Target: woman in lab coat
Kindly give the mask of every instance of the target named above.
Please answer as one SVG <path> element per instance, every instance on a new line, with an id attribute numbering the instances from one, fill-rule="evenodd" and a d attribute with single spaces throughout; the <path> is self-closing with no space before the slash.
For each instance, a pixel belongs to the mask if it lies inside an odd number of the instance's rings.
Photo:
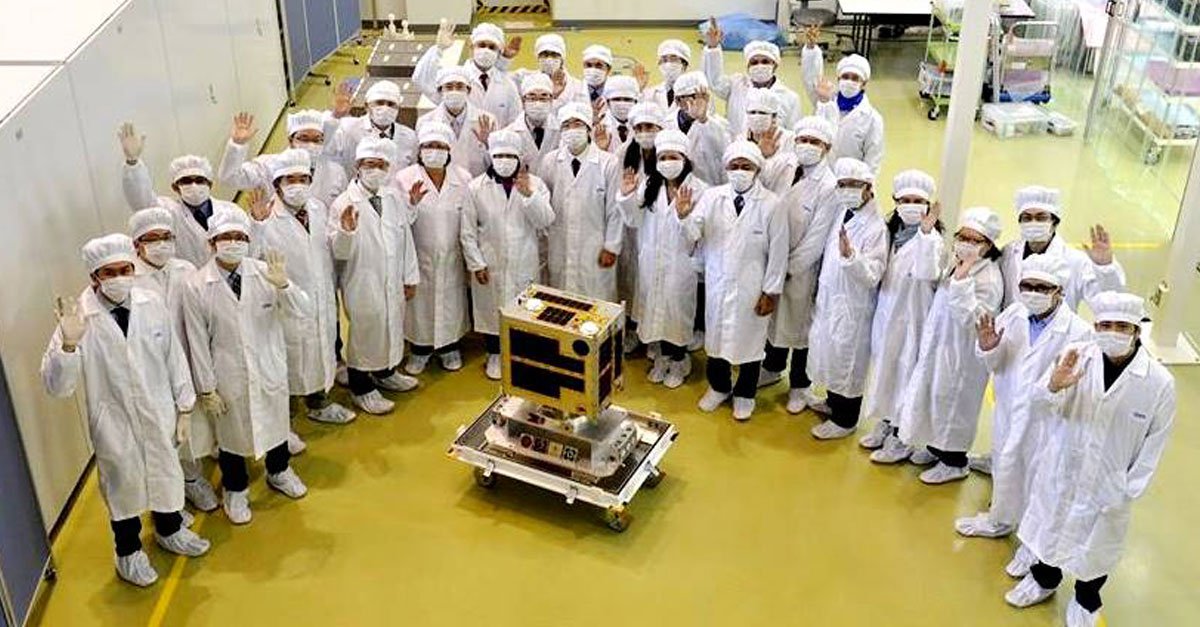
<path id="1" fill-rule="evenodd" d="M 439 69 L 437 82 L 441 100 L 440 105 L 420 117 L 416 125 L 419 137 L 422 125 L 435 121 L 443 123 L 453 131 L 449 158 L 459 167 L 466 169 L 472 177 L 482 174 L 488 167 L 486 146 L 487 135 L 498 128 L 496 117 L 467 100 L 471 82 L 463 67 L 453 66 Z"/>
<path id="2" fill-rule="evenodd" d="M 539 272 L 538 233 L 554 221 L 549 192 L 542 180 L 531 174 L 527 164 L 520 163 L 521 139 L 514 131 L 504 130 L 489 135 L 489 148 L 492 165 L 488 172 L 469 183 L 460 221 L 460 239 L 467 268 L 471 275 L 472 310 L 475 330 L 484 335 L 487 353 L 486 374 L 492 381 L 501 379 L 499 308 L 514 301 L 518 294 L 537 279 Z"/>
<path id="3" fill-rule="evenodd" d="M 964 210 L 955 238 L 953 263 L 945 270 L 925 322 L 918 361 L 906 387 L 900 411 L 900 439 L 909 446 L 928 445 L 926 449 L 915 452 L 910 459 L 920 466 L 936 461 L 937 465 L 921 473 L 920 480 L 928 484 L 937 484 L 964 479 L 969 473 L 967 454 L 974 440 L 988 374 L 983 362 L 976 354 L 976 322 L 983 314 L 994 316 L 999 312 L 1003 291 L 1003 282 L 998 264 L 999 250 L 994 243 L 1001 233 L 999 217 L 989 208 L 975 207 Z"/>
<path id="4" fill-rule="evenodd" d="M 1005 598 L 1014 607 L 1026 607 L 1047 600 L 1062 580 L 1064 571 L 1075 578 L 1075 595 L 1066 608 L 1067 627 L 1094 627 L 1101 606 L 1100 589 L 1120 560 L 1130 521 L 1132 502 L 1144 495 L 1154 475 L 1174 423 L 1176 394 L 1173 375 L 1147 352 L 1140 339 L 1144 315 L 1142 298 L 1128 294 L 1103 291 L 1088 302 L 1095 315 L 1094 339 L 1069 346 L 1053 367 L 1039 381 L 1034 390 L 1034 412 L 1045 417 L 1044 443 L 1039 451 L 1029 504 L 1017 533 L 1039 560 Z"/>
<path id="5" fill-rule="evenodd" d="M 471 178 L 466 169 L 453 162 L 450 149 L 453 139 L 453 130 L 440 122 L 429 121 L 419 126 L 419 163 L 399 171 L 396 180 L 408 212 L 416 216 L 411 228 L 416 250 L 419 272 L 422 278 L 408 307 L 405 317 L 406 335 L 412 347 L 405 369 L 410 375 L 422 373 L 433 352 L 437 351 L 443 368 L 449 371 L 461 370 L 462 360 L 458 343 L 469 328 L 468 289 L 460 237 L 460 218 Z"/>

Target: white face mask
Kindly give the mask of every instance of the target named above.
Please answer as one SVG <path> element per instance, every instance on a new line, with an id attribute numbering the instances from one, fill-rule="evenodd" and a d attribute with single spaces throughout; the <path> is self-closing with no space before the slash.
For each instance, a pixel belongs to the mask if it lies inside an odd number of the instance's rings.
<path id="1" fill-rule="evenodd" d="M 557 57 L 543 57 L 538 59 L 539 70 L 543 73 L 549 75 L 555 74 L 562 66 L 562 59 Z"/>
<path id="2" fill-rule="evenodd" d="M 499 53 L 495 50 L 490 48 L 476 47 L 473 51 L 473 60 L 478 67 L 483 70 L 487 70 L 493 67 L 497 60 Z"/>
<path id="3" fill-rule="evenodd" d="M 803 143 L 796 144 L 795 150 L 800 164 L 805 167 L 810 167 L 815 165 L 821 161 L 824 157 L 824 150 L 811 144 Z"/>
<path id="4" fill-rule="evenodd" d="M 957 258 L 962 259 L 966 259 L 972 257 L 972 256 L 979 257 L 980 245 L 961 241 L 955 241 L 953 248 L 954 252 Z"/>
<path id="5" fill-rule="evenodd" d="M 656 167 L 657 171 L 667 180 L 674 180 L 680 176 L 685 166 L 685 161 L 676 159 L 664 159 L 658 161 Z"/>
<path id="6" fill-rule="evenodd" d="M 1032 314 L 1038 316 L 1045 314 L 1050 310 L 1053 304 L 1053 295 L 1027 291 L 1020 291 L 1019 296 L 1019 300 L 1027 309 Z"/>
<path id="7" fill-rule="evenodd" d="M 551 107 L 551 103 L 542 101 L 527 101 L 525 104 L 525 111 L 529 121 L 539 125 L 545 122 L 548 118 Z"/>
<path id="8" fill-rule="evenodd" d="M 461 112 L 467 103 L 468 97 L 468 92 L 455 89 L 442 92 L 442 98 L 446 108 L 452 112 Z"/>
<path id="9" fill-rule="evenodd" d="M 295 183 L 281 186 L 281 195 L 284 203 L 292 207 L 303 207 L 307 202 L 311 196 L 311 185 L 303 183 Z"/>
<path id="10" fill-rule="evenodd" d="M 853 98 L 859 95 L 862 90 L 862 85 L 857 81 L 849 79 L 841 79 L 839 82 L 839 93 L 846 98 Z"/>
<path id="11" fill-rule="evenodd" d="M 240 264 L 248 253 L 249 249 L 249 243 L 241 240 L 223 240 L 216 243 L 216 255 L 217 259 L 224 263 L 229 265 Z"/>
<path id="12" fill-rule="evenodd" d="M 1095 331 L 1095 338 L 1096 343 L 1107 357 L 1115 359 L 1126 356 L 1132 349 L 1134 337 L 1118 331 Z"/>
<path id="13" fill-rule="evenodd" d="M 422 148 L 420 151 L 421 161 L 427 168 L 436 169 L 441 169 L 445 167 L 449 159 L 449 151 L 445 149 L 435 148 Z"/>
<path id="14" fill-rule="evenodd" d="M 1053 232 L 1053 226 L 1052 222 L 1030 221 L 1032 222 L 1023 222 L 1019 224 L 1022 237 L 1026 242 L 1043 243 L 1048 241 L 1052 238 Z"/>
<path id="15" fill-rule="evenodd" d="M 176 249 L 174 241 L 166 240 L 151 242 L 144 245 L 144 260 L 158 268 L 162 267 L 175 257 Z"/>
<path id="16" fill-rule="evenodd" d="M 513 175 L 517 170 L 519 163 L 519 159 L 514 157 L 495 157 L 492 161 L 492 167 L 499 176 L 507 178 Z"/>
<path id="17" fill-rule="evenodd" d="M 668 84 L 673 84 L 677 78 L 683 73 L 683 67 L 680 62 L 672 61 L 667 61 L 659 64 L 658 68 L 664 80 Z"/>
<path id="18" fill-rule="evenodd" d="M 858 209 L 864 204 L 863 197 L 863 190 L 858 188 L 837 188 L 835 192 L 835 196 L 842 209 Z"/>
<path id="19" fill-rule="evenodd" d="M 919 203 L 901 203 L 896 206 L 896 211 L 902 221 L 906 225 L 914 225 L 920 223 L 925 216 L 928 208 L 926 205 Z"/>
<path id="20" fill-rule="evenodd" d="M 747 116 L 747 122 L 750 130 L 756 133 L 762 133 L 770 128 L 772 121 L 772 117 L 770 114 L 758 113 L 749 113 Z"/>
<path id="21" fill-rule="evenodd" d="M 314 142 L 298 142 L 293 145 L 294 148 L 304 150 L 309 154 L 313 164 L 317 164 L 316 163 L 323 153 L 323 144 Z"/>
<path id="22" fill-rule="evenodd" d="M 570 128 L 562 131 L 560 136 L 561 145 L 567 148 L 573 153 L 577 154 L 583 150 L 587 143 L 588 137 L 588 130 L 581 128 Z"/>
<path id="23" fill-rule="evenodd" d="M 583 77 L 586 84 L 591 87 L 597 87 L 603 84 L 607 77 L 607 71 L 601 68 L 585 67 L 583 70 Z"/>
<path id="24" fill-rule="evenodd" d="M 757 84 L 763 84 L 768 82 L 774 76 L 775 72 L 774 66 L 767 64 L 758 64 L 749 67 L 747 73 L 751 80 Z"/>
<path id="25" fill-rule="evenodd" d="M 732 170 L 727 172 L 728 179 L 735 192 L 743 193 L 749 190 L 753 185 L 755 178 L 755 173 L 747 170 Z"/>
<path id="26" fill-rule="evenodd" d="M 630 112 L 634 103 L 627 101 L 609 101 L 609 107 L 615 118 L 620 121 L 623 122 L 627 121 Z"/>
<path id="27" fill-rule="evenodd" d="M 198 206 L 203 204 L 211 198 L 211 188 L 206 184 L 189 184 L 180 186 L 178 191 L 183 202 L 191 206 Z"/>
<path id="28" fill-rule="evenodd" d="M 644 131 L 642 132 L 635 132 L 634 137 L 635 141 L 642 149 L 647 150 L 653 147 L 657 133 L 652 131 Z"/>
<path id="29" fill-rule="evenodd" d="M 379 168 L 366 168 L 359 171 L 359 179 L 363 186 L 373 192 L 378 190 L 385 182 L 388 174 L 386 170 Z"/>
<path id="30" fill-rule="evenodd" d="M 100 291 L 111 302 L 117 304 L 126 303 L 134 283 L 134 276 L 118 276 L 104 280 L 100 282 Z"/>
<path id="31" fill-rule="evenodd" d="M 396 121 L 398 114 L 398 109 L 387 105 L 369 105 L 368 110 L 370 119 L 373 125 L 379 128 L 388 128 Z"/>

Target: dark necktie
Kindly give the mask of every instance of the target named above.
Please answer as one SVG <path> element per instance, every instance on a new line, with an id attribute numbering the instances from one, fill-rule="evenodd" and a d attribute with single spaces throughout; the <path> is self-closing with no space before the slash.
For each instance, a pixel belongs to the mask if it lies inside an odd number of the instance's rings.
<path id="1" fill-rule="evenodd" d="M 674 93 L 673 88 L 669 88 L 666 93 L 666 99 L 668 106 L 672 106 L 674 99 Z"/>
<path id="2" fill-rule="evenodd" d="M 792 182 L 793 186 L 797 184 L 804 176 L 804 171 L 803 167 L 798 165 L 794 174 Z"/>
<path id="3" fill-rule="evenodd" d="M 511 192 L 514 186 L 515 179 L 511 177 L 499 180 L 505 192 L 506 198 L 511 197 Z"/>
<path id="4" fill-rule="evenodd" d="M 856 212 L 852 209 L 847 209 L 845 214 L 843 218 L 843 224 L 848 223 L 854 216 Z"/>
<path id="5" fill-rule="evenodd" d="M 489 77 L 487 73 L 480 73 L 479 80 L 483 88 L 483 92 L 487 92 L 489 85 Z"/>
<path id="6" fill-rule="evenodd" d="M 307 209 L 300 209 L 294 213 L 296 218 L 302 225 L 306 231 L 309 231 L 309 215 Z"/>
<path id="7" fill-rule="evenodd" d="M 194 218 L 203 228 L 208 229 L 208 220 L 212 213 L 212 201 L 210 200 L 196 207 L 192 207 L 185 204 L 191 212 Z"/>
<path id="8" fill-rule="evenodd" d="M 228 276 L 227 281 L 236 298 L 240 300 L 242 282 L 242 278 L 239 272 L 235 271 Z"/>
<path id="9" fill-rule="evenodd" d="M 127 335 L 130 312 L 129 309 L 124 306 L 117 306 L 110 311 L 123 335 Z"/>
<path id="10" fill-rule="evenodd" d="M 742 194 L 736 194 L 733 203 L 737 214 L 740 215 L 744 207 L 745 203 L 744 198 Z"/>
<path id="11" fill-rule="evenodd" d="M 380 196 L 374 195 L 369 198 L 369 202 L 377 214 L 380 215 L 382 214 L 382 201 Z"/>
<path id="12" fill-rule="evenodd" d="M 545 133 L 544 127 L 534 127 L 531 131 L 536 147 L 540 150 L 544 139 Z"/>
<path id="13" fill-rule="evenodd" d="M 571 162 L 571 168 L 574 176 L 578 176 L 579 171 L 581 166 L 579 159 L 573 158 Z"/>
<path id="14" fill-rule="evenodd" d="M 624 143 L 627 139 L 628 135 L 628 128 L 626 124 L 622 123 L 618 125 L 618 135 L 620 142 Z"/>
<path id="15" fill-rule="evenodd" d="M 387 127 L 387 129 L 381 130 L 379 132 L 380 137 L 389 139 L 393 139 L 394 129 L 394 125 Z"/>

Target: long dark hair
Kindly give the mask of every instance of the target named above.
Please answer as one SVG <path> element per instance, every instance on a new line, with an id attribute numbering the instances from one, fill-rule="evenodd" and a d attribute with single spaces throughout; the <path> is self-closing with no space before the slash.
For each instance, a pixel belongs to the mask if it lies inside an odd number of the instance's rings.
<path id="1" fill-rule="evenodd" d="M 649 211 L 653 211 L 654 204 L 661 189 L 667 180 L 658 172 L 657 166 L 649 169 L 641 207 Z M 681 182 L 686 179 L 693 169 L 691 160 L 684 154 L 684 167 L 677 180 Z"/>

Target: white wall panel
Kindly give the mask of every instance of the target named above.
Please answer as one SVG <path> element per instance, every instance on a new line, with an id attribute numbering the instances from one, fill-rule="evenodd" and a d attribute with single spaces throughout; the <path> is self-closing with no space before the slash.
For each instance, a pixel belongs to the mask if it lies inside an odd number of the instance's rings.
<path id="1" fill-rule="evenodd" d="M 379 13 L 384 20 L 389 12 L 395 12 L 398 17 L 406 15 L 411 25 L 437 25 L 443 16 L 459 26 L 470 25 L 474 9 L 474 0 L 406 0 L 404 10 L 385 10 L 385 6 L 392 4 L 385 0 L 379 0 Z"/>
<path id="2" fill-rule="evenodd" d="M 283 61 L 278 20 L 274 0 L 227 0 L 228 15 L 237 81 L 239 109 L 254 114 L 261 132 L 254 138 L 252 147 L 256 152 L 266 140 L 270 127 L 286 103 L 286 84 L 283 71 Z"/>

